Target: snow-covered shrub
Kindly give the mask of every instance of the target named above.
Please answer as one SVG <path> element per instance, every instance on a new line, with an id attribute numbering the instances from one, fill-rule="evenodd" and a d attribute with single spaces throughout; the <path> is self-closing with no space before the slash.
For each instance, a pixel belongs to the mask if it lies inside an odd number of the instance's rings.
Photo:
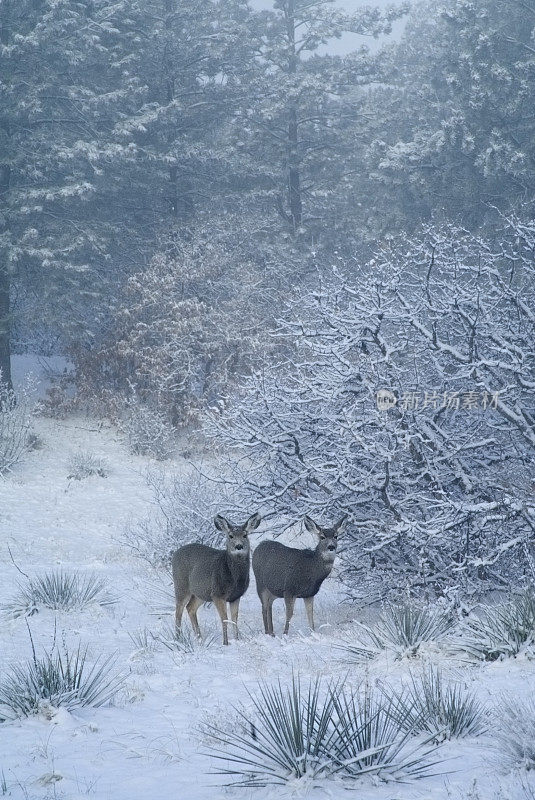
<path id="1" fill-rule="evenodd" d="M 176 441 L 175 432 L 168 415 L 157 408 L 141 403 L 134 398 L 126 402 L 120 425 L 126 437 L 129 449 L 133 454 L 149 456 L 158 460 L 166 460 L 172 455 L 176 447 Z"/>
<path id="2" fill-rule="evenodd" d="M 452 648 L 456 652 L 482 661 L 493 661 L 505 657 L 514 657 L 523 651 L 535 659 L 535 591 L 530 588 L 507 602 L 479 607 L 476 612 L 463 619 Z"/>
<path id="3" fill-rule="evenodd" d="M 518 769 L 535 770 L 535 700 L 531 697 L 522 700 L 510 698 L 504 700 L 496 711 L 494 732 L 497 738 L 497 750 L 506 767 L 510 769 Z"/>
<path id="4" fill-rule="evenodd" d="M 156 469 L 152 469 L 147 472 L 147 481 L 153 495 L 151 511 L 146 517 L 128 527 L 121 541 L 139 556 L 154 566 L 169 566 L 170 554 L 180 546 L 193 540 L 214 546 L 221 541 L 221 535 L 215 528 L 213 521 L 215 515 L 236 507 L 231 493 L 223 482 L 212 473 L 203 474 L 192 468 L 188 470 L 168 475 Z"/>
<path id="5" fill-rule="evenodd" d="M 441 669 L 430 664 L 425 666 L 418 675 L 411 673 L 411 682 L 406 691 L 390 695 L 399 709 L 399 717 L 408 730 L 414 734 L 422 733 L 431 734 L 438 740 L 478 735 L 485 730 L 486 718 L 485 709 L 473 693 L 469 692 L 459 683 L 445 681 Z"/>
<path id="6" fill-rule="evenodd" d="M 148 409 L 158 409 L 177 427 L 195 423 L 206 408 L 223 401 L 236 378 L 249 372 L 253 365 L 262 363 L 265 355 L 275 348 L 275 340 L 266 334 L 272 329 L 277 300 L 291 280 L 291 273 L 303 259 L 297 256 L 290 270 L 274 244 L 264 246 L 260 235 L 244 230 L 243 220 L 226 218 L 220 221 L 214 219 L 166 242 L 148 265 L 128 278 L 111 327 L 92 349 L 75 348 L 70 355 L 75 366 L 77 394 L 82 401 L 101 399 L 104 409 L 115 415 L 123 399 L 133 397 Z"/>
<path id="7" fill-rule="evenodd" d="M 345 578 L 355 596 L 381 596 L 407 588 L 414 594 L 474 595 L 498 583 L 524 583 L 535 570 L 533 537 L 535 506 L 530 466 L 535 454 L 532 375 L 535 369 L 535 263 L 533 259 L 535 223 L 512 220 L 489 242 L 455 227 L 427 228 L 419 238 L 388 241 L 369 265 L 339 263 L 321 285 L 292 302 L 281 324 L 288 338 L 296 342 L 296 354 L 250 378 L 236 402 L 208 423 L 209 432 L 241 462 L 250 465 L 243 484 L 253 505 L 268 499 L 272 510 L 295 520 L 312 509 L 331 518 L 347 512 L 349 520 L 342 556 Z"/>
<path id="8" fill-rule="evenodd" d="M 60 570 L 55 570 L 39 576 L 27 578 L 24 583 L 20 583 L 18 593 L 4 606 L 4 610 L 12 616 L 32 615 L 41 608 L 66 611 L 80 611 L 95 603 L 101 606 L 113 605 L 116 601 L 107 589 L 107 585 L 105 580 L 93 574 L 85 574 Z"/>
<path id="9" fill-rule="evenodd" d="M 382 611 L 373 627 L 359 623 L 356 641 L 347 641 L 341 646 L 348 657 L 357 661 L 368 658 L 372 658 L 384 651 L 391 651 L 398 657 L 415 657 L 423 644 L 441 642 L 451 631 L 455 620 L 450 610 L 437 606 L 426 606 L 413 601 L 406 601 L 399 604 L 390 604 Z"/>
<path id="10" fill-rule="evenodd" d="M 236 707 L 242 723 L 239 728 L 227 729 L 210 726 L 209 734 L 219 743 L 210 748 L 210 754 L 224 762 L 219 774 L 232 776 L 235 785 L 254 787 L 285 784 L 296 779 L 314 779 L 339 776 L 349 780 L 372 775 L 385 780 L 404 780 L 424 777 L 430 772 L 429 756 L 431 751 L 426 741 L 414 744 L 393 709 L 389 699 L 368 689 L 360 693 L 347 690 L 340 682 L 324 687 L 319 679 L 305 686 L 294 676 L 291 687 L 284 687 L 279 683 L 271 686 L 262 682 L 257 693 L 250 695 L 251 707 Z"/>
<path id="11" fill-rule="evenodd" d="M 0 371 L 0 475 L 12 469 L 14 465 L 21 461 L 26 452 L 32 449 L 31 430 L 31 416 L 28 398 L 24 390 L 17 395 L 2 379 Z"/>
<path id="12" fill-rule="evenodd" d="M 81 706 L 91 706 L 98 707 L 108 703 L 115 695 L 122 683 L 122 679 L 114 670 L 115 663 L 112 657 L 98 659 L 90 666 L 87 657 L 87 649 L 78 648 L 71 651 L 65 646 L 62 650 L 56 647 L 38 659 L 35 655 L 32 660 L 9 667 L 0 679 L 0 721 L 38 713 L 44 704 L 71 709 Z"/>
<path id="13" fill-rule="evenodd" d="M 68 479 L 76 480 L 80 481 L 93 476 L 105 478 L 109 476 L 109 465 L 106 459 L 86 450 L 78 450 L 69 456 L 68 466 L 69 472 Z"/>

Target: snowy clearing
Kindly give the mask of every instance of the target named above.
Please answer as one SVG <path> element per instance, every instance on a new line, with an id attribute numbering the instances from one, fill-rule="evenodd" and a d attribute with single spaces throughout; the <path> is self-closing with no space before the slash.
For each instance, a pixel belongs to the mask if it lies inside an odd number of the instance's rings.
<path id="1" fill-rule="evenodd" d="M 8 544 L 19 567 L 32 576 L 52 567 L 87 569 L 105 578 L 117 602 L 107 607 L 94 606 L 82 612 L 41 611 L 27 619 L 37 651 L 50 646 L 55 632 L 70 644 L 88 644 L 90 656 L 117 654 L 117 668 L 128 677 L 113 706 L 96 709 L 44 709 L 40 715 L 3 724 L 0 729 L 0 771 L 6 796 L 26 798 L 109 798 L 120 799 L 186 797 L 193 800 L 228 795 L 266 800 L 276 796 L 338 797 L 345 790 L 340 783 L 326 781 L 315 787 L 303 780 L 281 788 L 252 789 L 224 788 L 224 780 L 212 773 L 218 766 L 206 753 L 209 743 L 201 725 L 234 726 L 234 704 L 247 699 L 246 690 L 254 692 L 260 680 L 290 682 L 292 670 L 304 679 L 317 676 L 344 677 L 352 686 L 364 681 L 398 684 L 415 663 L 381 658 L 368 665 L 347 665 L 335 645 L 351 634 L 358 610 L 344 603 L 336 576 L 328 577 L 317 598 L 318 633 L 309 634 L 302 603 L 298 602 L 289 637 L 272 639 L 261 633 L 261 606 L 252 585 L 243 600 L 241 610 L 241 639 L 224 648 L 214 608 L 200 609 L 201 627 L 215 639 L 192 654 L 175 653 L 155 643 L 146 653 L 129 638 L 140 630 L 156 633 L 171 623 L 173 606 L 170 578 L 153 572 L 121 546 L 119 538 L 129 520 L 147 513 L 151 498 L 143 476 L 149 460 L 128 455 L 114 431 L 81 418 L 58 421 L 39 419 L 35 425 L 45 444 L 42 450 L 32 453 L 0 486 L 2 501 L 0 516 L 2 548 L 0 602 L 8 602 L 22 578 L 9 558 Z M 443 774 L 407 785 L 362 781 L 358 786 L 361 800 L 432 800 L 443 798 L 528 798 L 525 778 L 503 774 L 490 735 L 445 744 L 440 750 Z M 492 709 L 504 693 L 527 698 L 535 691 L 535 665 L 523 657 L 481 666 L 467 666 L 430 648 L 429 657 L 442 662 L 446 673 L 465 682 Z M 0 668 L 31 657 L 31 647 L 25 618 L 1 618 Z M 68 480 L 68 456 L 80 448 L 106 459 L 110 475 Z M 275 604 L 275 628 L 282 631 L 283 603 Z M 179 471 L 182 464 L 173 460 L 166 468 Z M 263 529 L 254 542 L 270 532 Z"/>

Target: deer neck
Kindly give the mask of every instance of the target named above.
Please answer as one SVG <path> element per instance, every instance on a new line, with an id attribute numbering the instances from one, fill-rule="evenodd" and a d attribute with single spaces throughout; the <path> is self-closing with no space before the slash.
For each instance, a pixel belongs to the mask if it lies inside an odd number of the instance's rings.
<path id="1" fill-rule="evenodd" d="M 250 551 L 249 549 L 245 555 L 231 555 L 227 550 L 226 555 L 226 560 L 229 571 L 233 579 L 239 579 L 248 574 L 250 565 Z"/>
<path id="2" fill-rule="evenodd" d="M 326 577 L 330 574 L 333 568 L 335 557 L 331 558 L 325 559 L 318 545 L 315 550 L 315 554 L 316 562 L 321 573 Z"/>

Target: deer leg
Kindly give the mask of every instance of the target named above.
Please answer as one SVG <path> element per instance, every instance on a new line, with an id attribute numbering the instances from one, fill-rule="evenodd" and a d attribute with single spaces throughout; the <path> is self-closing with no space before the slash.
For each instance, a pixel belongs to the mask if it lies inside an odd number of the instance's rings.
<path id="1" fill-rule="evenodd" d="M 314 596 L 310 597 L 304 598 L 304 602 L 308 619 L 309 625 L 312 631 L 315 631 L 313 610 L 314 602 Z"/>
<path id="2" fill-rule="evenodd" d="M 267 598 L 264 593 L 260 598 L 262 607 L 262 615 L 265 633 L 265 634 L 269 634 L 268 618 L 267 613 Z"/>
<path id="3" fill-rule="evenodd" d="M 184 609 L 186 605 L 191 598 L 191 596 L 189 595 L 182 596 L 176 595 L 175 623 L 175 628 L 177 633 L 179 633 L 181 629 L 181 622 L 183 614 Z"/>
<path id="4" fill-rule="evenodd" d="M 197 612 L 200 607 L 203 603 L 203 600 L 193 595 L 192 595 L 186 607 L 189 615 L 193 631 L 199 638 L 201 635 L 200 628 L 198 622 L 197 616 Z"/>
<path id="5" fill-rule="evenodd" d="M 266 588 L 260 596 L 262 607 L 262 611 L 265 633 L 269 635 L 274 635 L 273 629 L 272 608 L 274 597 Z"/>
<path id="6" fill-rule="evenodd" d="M 228 646 L 228 632 L 227 628 L 228 624 L 227 608 L 227 604 L 225 599 L 219 598 L 213 598 L 214 604 L 219 614 L 221 620 L 223 631 L 223 644 Z"/>
<path id="7" fill-rule="evenodd" d="M 284 634 L 288 634 L 289 626 L 290 621 L 293 615 L 295 602 L 295 597 L 289 595 L 285 595 L 284 597 L 286 608 L 286 620 L 284 630 Z"/>
<path id="8" fill-rule="evenodd" d="M 237 619 L 238 621 L 239 604 L 240 600 L 239 599 L 229 604 L 231 620 L 233 625 L 235 634 L 235 638 L 238 639 L 239 637 L 238 632 Z"/>

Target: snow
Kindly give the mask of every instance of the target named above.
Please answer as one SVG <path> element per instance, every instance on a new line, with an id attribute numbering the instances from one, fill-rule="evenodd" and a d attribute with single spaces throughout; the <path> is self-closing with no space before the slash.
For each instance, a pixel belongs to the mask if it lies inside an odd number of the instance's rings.
<path id="1" fill-rule="evenodd" d="M 261 631 L 261 608 L 252 585 L 243 600 L 240 615 L 241 639 L 224 648 L 214 608 L 202 608 L 199 614 L 201 628 L 215 636 L 214 642 L 192 654 L 174 653 L 162 647 L 146 654 L 138 649 L 128 635 L 145 627 L 154 633 L 171 623 L 173 610 L 170 579 L 137 560 L 120 541 L 128 523 L 147 514 L 152 499 L 144 477 L 149 459 L 129 455 L 114 428 L 81 417 L 64 420 L 37 419 L 34 426 L 44 441 L 44 449 L 34 452 L 0 483 L 0 604 L 11 598 L 21 577 L 9 557 L 8 545 L 18 566 L 30 575 L 51 567 L 89 569 L 106 578 L 118 602 L 107 608 L 95 607 L 82 612 L 41 611 L 27 620 L 37 649 L 50 646 L 54 630 L 72 644 L 88 644 L 91 658 L 116 654 L 118 669 L 128 677 L 114 704 L 100 709 L 84 708 L 69 714 L 65 709 L 44 709 L 41 715 L 0 725 L 0 795 L 3 774 L 8 797 L 119 800 L 172 797 L 193 800 L 230 796 L 256 800 L 306 796 L 312 799 L 346 796 L 339 784 L 326 781 L 315 788 L 304 782 L 263 789 L 226 789 L 222 778 L 212 773 L 218 767 L 207 753 L 209 743 L 199 726 L 210 721 L 224 727 L 233 725 L 233 706 L 254 692 L 260 680 L 290 681 L 292 670 L 304 677 L 344 677 L 355 687 L 362 679 L 398 684 L 408 673 L 412 663 L 383 657 L 366 666 L 347 665 L 334 646 L 353 631 L 353 619 L 363 619 L 357 608 L 345 604 L 336 574 L 327 579 L 317 598 L 317 633 L 308 632 L 303 605 L 298 601 L 289 637 L 282 637 L 283 608 L 281 601 L 273 608 L 278 636 L 269 639 Z M 367 779 L 358 785 L 358 800 L 494 800 L 500 788 L 503 800 L 525 800 L 519 776 L 502 774 L 490 735 L 446 744 L 441 751 L 445 773 L 413 784 L 375 784 Z M 462 679 L 493 709 L 506 693 L 528 698 L 535 690 L 535 664 L 523 658 L 479 666 L 467 666 L 437 652 L 431 654 L 453 678 Z M 0 669 L 32 656 L 25 618 L 0 619 Z M 105 458 L 110 468 L 109 477 L 68 480 L 69 455 L 80 448 Z M 187 463 L 176 459 L 167 463 L 167 470 L 186 470 Z M 270 532 L 265 530 L 256 535 L 253 544 Z"/>

